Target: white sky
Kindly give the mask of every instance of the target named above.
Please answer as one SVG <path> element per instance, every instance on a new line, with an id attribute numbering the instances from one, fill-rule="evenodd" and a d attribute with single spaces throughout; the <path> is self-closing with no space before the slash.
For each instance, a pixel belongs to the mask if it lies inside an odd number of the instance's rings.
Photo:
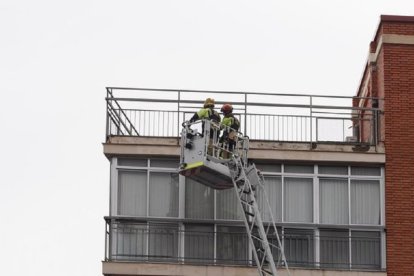
<path id="1" fill-rule="evenodd" d="M 381 14 L 414 15 L 414 4 L 413 0 L 273 1 L 216 0 L 208 1 L 154 0 L 116 1 L 96 0 L 48 1 L 44 0 L 30 1 L 2 0 L 0 4 L 0 83 L 1 87 L 0 132 L 1 157 L 0 206 L 0 267 L 2 275 L 71 275 L 101 275 L 101 261 L 104 255 L 104 216 L 108 214 L 109 164 L 102 153 L 105 127 L 105 86 L 120 86 L 166 88 L 255 91 L 285 93 L 329 94 L 351 96 L 355 94 L 367 56 L 369 43 L 373 38 Z"/>

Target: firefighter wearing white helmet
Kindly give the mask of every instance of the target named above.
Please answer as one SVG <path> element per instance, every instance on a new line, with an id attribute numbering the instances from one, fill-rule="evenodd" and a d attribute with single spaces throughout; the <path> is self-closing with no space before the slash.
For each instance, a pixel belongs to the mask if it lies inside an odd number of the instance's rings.
<path id="1" fill-rule="evenodd" d="M 224 149 L 225 149 L 222 153 L 222 158 L 226 159 L 230 158 L 231 152 L 233 152 L 237 142 L 237 133 L 240 127 L 240 123 L 238 119 L 234 116 L 233 112 L 233 108 L 231 104 L 224 104 L 221 109 L 222 114 L 223 113 L 224 117 L 222 121 L 222 126 L 224 130 L 223 134 L 220 138 L 220 142 L 222 143 Z"/>

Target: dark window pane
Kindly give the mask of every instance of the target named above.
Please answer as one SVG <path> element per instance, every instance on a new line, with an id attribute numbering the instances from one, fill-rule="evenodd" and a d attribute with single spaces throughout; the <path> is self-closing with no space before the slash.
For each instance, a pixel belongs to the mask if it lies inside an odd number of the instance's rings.
<path id="1" fill-rule="evenodd" d="M 186 224 L 185 227 L 185 252 L 184 254 L 185 258 L 185 262 L 202 263 L 214 263 L 214 225 L 198 225 Z"/>
<path id="2" fill-rule="evenodd" d="M 138 260 L 142 260 L 146 257 L 147 231 L 147 226 L 145 223 L 141 224 L 137 223 L 118 223 L 116 222 L 111 224 L 110 238 L 111 244 L 111 249 L 110 256 L 111 260 L 131 260 L 135 261 Z"/>
<path id="3" fill-rule="evenodd" d="M 320 174 L 324 174 L 341 175 L 348 175 L 348 167 L 346 166 L 331 166 L 319 165 L 318 168 L 318 173 Z"/>
<path id="4" fill-rule="evenodd" d="M 351 231 L 352 264 L 352 268 L 363 269 L 380 269 L 381 265 L 381 249 L 380 234 L 379 232 L 365 231 Z"/>
<path id="5" fill-rule="evenodd" d="M 150 223 L 149 230 L 149 260 L 154 261 L 166 261 L 177 260 L 178 256 L 178 234 L 179 236 L 178 226 L 174 224 L 155 224 Z"/>
<path id="6" fill-rule="evenodd" d="M 177 159 L 150 159 L 150 166 L 152 167 L 169 168 L 177 168 L 178 170 L 179 164 L 179 160 Z"/>
<path id="7" fill-rule="evenodd" d="M 339 268 L 349 268 L 349 230 L 328 230 L 320 230 L 320 267 Z"/>
<path id="8" fill-rule="evenodd" d="M 256 167 L 256 168 L 262 172 L 281 172 L 281 165 L 279 164 L 269 164 L 259 163 L 255 163 Z"/>
<path id="9" fill-rule="evenodd" d="M 287 173 L 300 173 L 313 174 L 314 172 L 314 166 L 312 165 L 285 165 L 284 167 L 284 171 Z"/>
<path id="10" fill-rule="evenodd" d="M 284 242 L 285 254 L 287 261 L 288 265 L 294 267 L 310 266 L 314 266 L 315 259 L 314 256 L 314 231 L 306 229 L 290 229 L 286 228 L 284 231 Z"/>
<path id="11" fill-rule="evenodd" d="M 380 176 L 381 174 L 381 169 L 378 167 L 351 167 L 351 175 L 371 176 Z"/>
<path id="12" fill-rule="evenodd" d="M 147 159 L 135 159 L 123 158 L 119 158 L 118 161 L 118 166 L 122 166 L 139 167 L 147 167 Z"/>
<path id="13" fill-rule="evenodd" d="M 217 263 L 238 264 L 248 264 L 248 240 L 246 232 L 244 227 L 217 226 Z"/>

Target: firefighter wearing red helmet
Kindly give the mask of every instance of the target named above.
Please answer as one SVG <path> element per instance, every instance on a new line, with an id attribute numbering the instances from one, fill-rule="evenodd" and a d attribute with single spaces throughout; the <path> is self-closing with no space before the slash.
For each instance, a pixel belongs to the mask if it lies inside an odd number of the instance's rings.
<path id="1" fill-rule="evenodd" d="M 224 130 L 222 135 L 220 141 L 225 149 L 222 154 L 222 158 L 226 159 L 230 158 L 230 154 L 234 149 L 237 142 L 237 133 L 240 127 L 240 123 L 238 119 L 234 116 L 233 112 L 233 108 L 231 104 L 224 104 L 221 109 L 222 114 L 223 113 L 224 117 L 222 121 L 222 126 Z"/>

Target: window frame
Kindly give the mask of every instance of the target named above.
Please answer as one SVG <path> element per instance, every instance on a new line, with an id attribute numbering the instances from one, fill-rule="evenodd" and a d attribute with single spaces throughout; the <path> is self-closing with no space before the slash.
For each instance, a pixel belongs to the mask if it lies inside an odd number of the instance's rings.
<path id="1" fill-rule="evenodd" d="M 315 267 L 319 267 L 318 263 L 320 260 L 320 230 L 329 229 L 340 229 L 349 231 L 349 269 L 352 269 L 352 240 L 351 231 L 357 231 L 362 232 L 366 231 L 371 232 L 378 232 L 380 239 L 380 247 L 381 269 L 385 269 L 385 199 L 385 170 L 383 165 L 378 165 L 381 173 L 375 176 L 351 174 L 351 169 L 356 166 L 351 164 L 346 165 L 338 164 L 334 164 L 331 166 L 346 166 L 348 169 L 348 174 L 319 174 L 319 164 L 312 164 L 314 173 L 286 172 L 284 163 L 275 163 L 275 166 L 280 166 L 280 172 L 274 172 L 262 171 L 263 177 L 276 177 L 280 178 L 281 184 L 281 221 L 276 221 L 276 225 L 280 228 L 283 234 L 285 229 L 311 229 L 314 233 L 314 255 Z M 151 167 L 151 160 L 164 158 L 146 158 L 146 166 L 134 166 L 118 165 L 117 157 L 111 158 L 110 175 L 110 215 L 118 214 L 118 189 L 119 171 L 125 170 L 130 171 L 146 171 L 147 178 L 146 183 L 147 200 L 146 213 L 145 217 L 137 217 L 137 219 L 146 220 L 148 224 L 154 219 L 159 219 L 166 222 L 177 223 L 180 234 L 178 238 L 178 259 L 184 260 L 185 239 L 184 234 L 185 228 L 185 224 L 191 223 L 204 224 L 211 224 L 214 228 L 214 257 L 216 260 L 217 254 L 217 229 L 221 226 L 243 226 L 243 220 L 218 219 L 217 191 L 213 190 L 213 219 L 189 219 L 185 217 L 185 192 L 186 185 L 185 177 L 179 175 L 178 192 L 178 217 L 151 217 L 149 208 L 150 176 L 152 172 L 163 173 L 178 173 L 178 169 L 173 168 Z M 353 224 L 351 216 L 351 180 L 374 180 L 379 182 L 380 223 L 378 225 L 368 224 Z M 320 180 L 330 178 L 347 180 L 348 184 L 347 188 L 348 192 L 348 224 L 325 224 L 320 222 L 320 206 L 321 202 L 320 193 Z M 304 223 L 298 222 L 288 222 L 285 218 L 285 200 L 286 178 L 299 178 L 312 179 L 312 203 L 313 201 L 312 221 Z M 252 260 L 251 252 L 249 243 L 249 252 L 248 257 Z M 169 157 L 164 160 L 174 160 Z M 280 242 L 284 243 L 283 236 Z M 321 166 L 327 166 L 325 163 Z"/>

